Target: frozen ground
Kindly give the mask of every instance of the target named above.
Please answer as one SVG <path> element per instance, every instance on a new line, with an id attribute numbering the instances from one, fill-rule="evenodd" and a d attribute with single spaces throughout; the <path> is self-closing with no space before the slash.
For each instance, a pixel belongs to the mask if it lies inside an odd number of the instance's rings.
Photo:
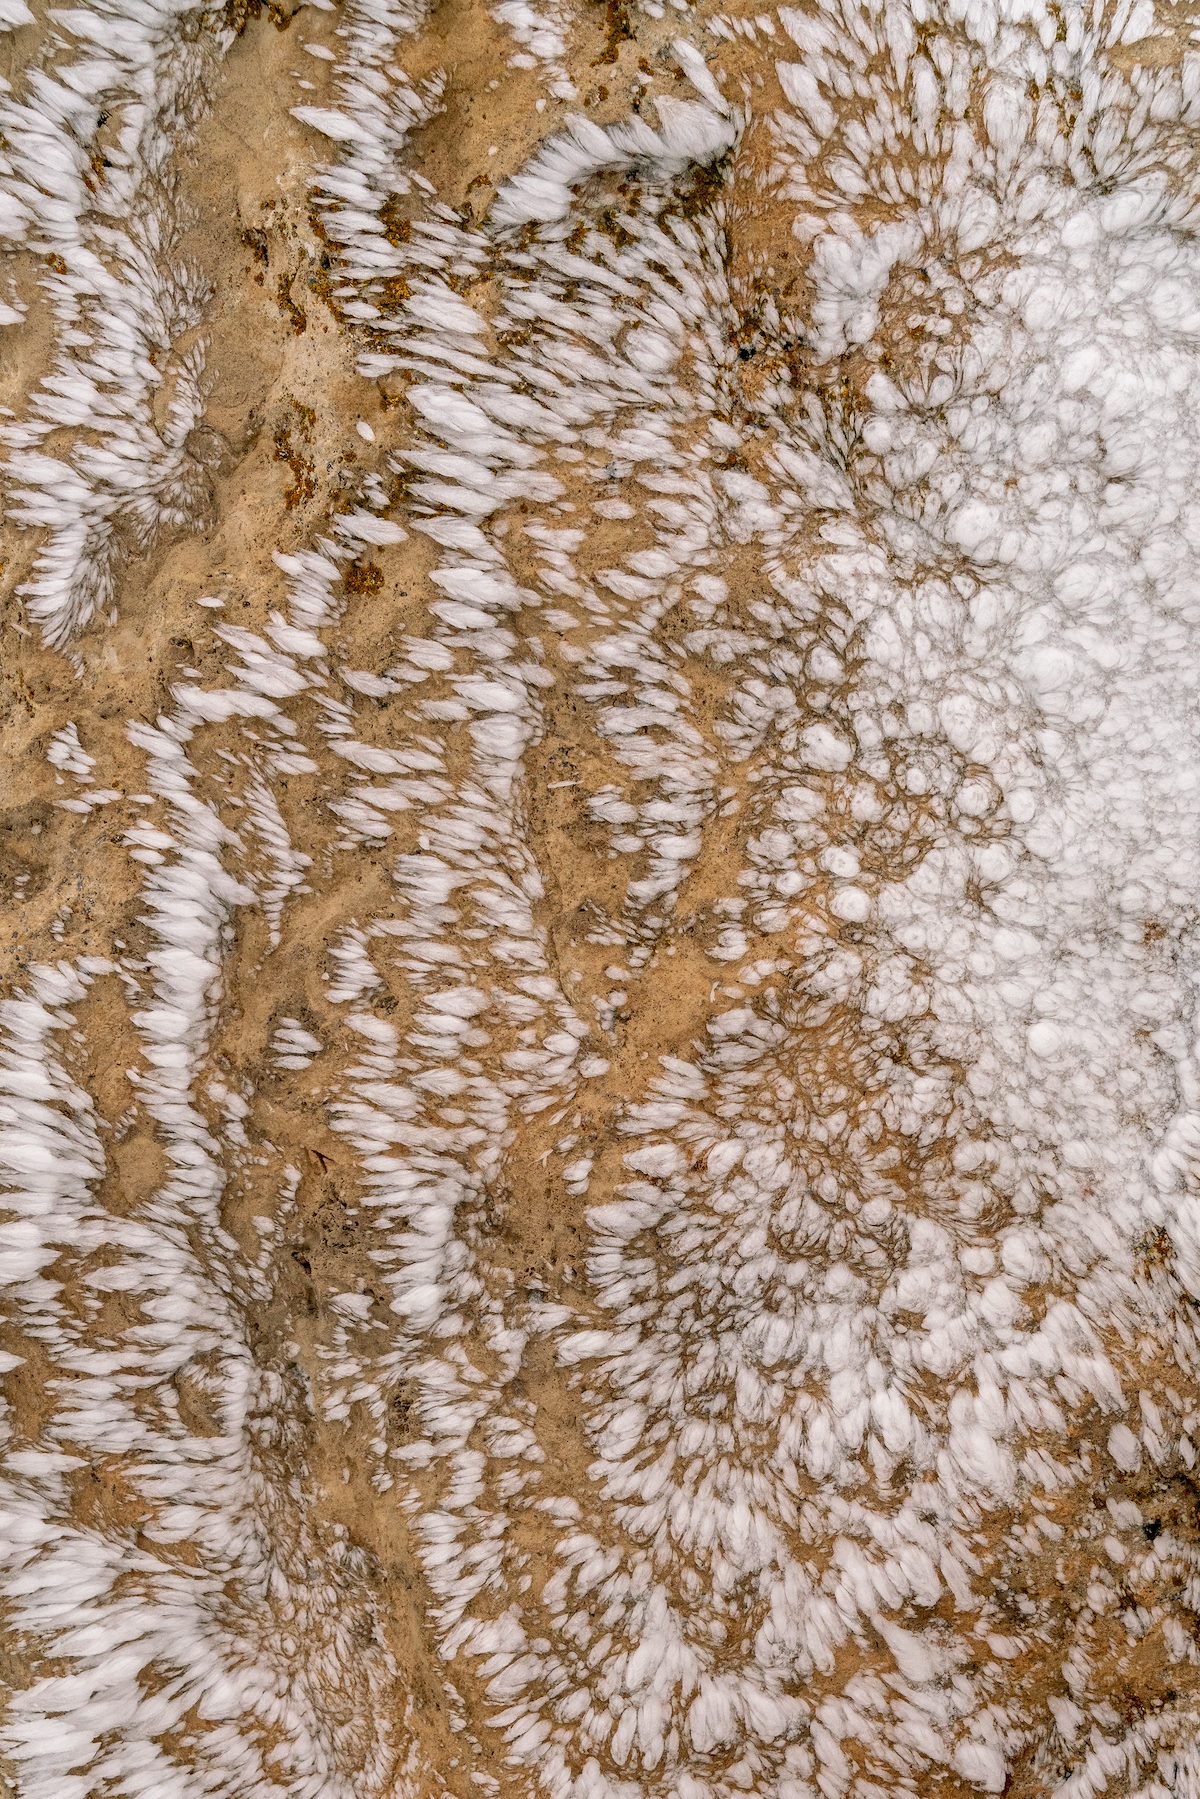
<path id="1" fill-rule="evenodd" d="M 1183 7 L 839 1 L 767 12 L 631 0 L 271 1 L 104 0 L 46 13 L 0 0 L 0 449 L 5 460 L 0 977 L 0 1432 L 0 1790 L 20 1799 L 1078 1799 L 1200 1799 L 1200 485 L 1200 50 Z"/>

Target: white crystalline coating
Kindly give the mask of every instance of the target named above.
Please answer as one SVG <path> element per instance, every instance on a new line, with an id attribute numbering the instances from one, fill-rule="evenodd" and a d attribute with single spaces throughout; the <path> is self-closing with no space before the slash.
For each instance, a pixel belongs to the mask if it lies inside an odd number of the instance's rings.
<path id="1" fill-rule="evenodd" d="M 682 37 L 673 41 L 672 49 L 690 83 L 706 104 L 719 113 L 728 110 L 727 103 L 704 59 L 696 47 Z"/>
<path id="2" fill-rule="evenodd" d="M 55 768 L 72 774 L 80 781 L 86 783 L 92 781 L 91 771 L 95 765 L 95 759 L 84 751 L 80 742 L 77 725 L 72 723 L 53 735 L 46 757 Z"/>
<path id="3" fill-rule="evenodd" d="M 322 1047 L 320 1040 L 297 1020 L 285 1017 L 280 1022 L 272 1039 L 272 1047 L 279 1067 L 291 1069 L 302 1069 L 309 1066 Z"/>
<path id="4" fill-rule="evenodd" d="M 501 189 L 493 206 L 492 217 L 499 226 L 511 226 L 533 221 L 547 222 L 566 216 L 574 188 L 601 172 L 625 170 L 644 161 L 668 177 L 679 174 L 690 164 L 714 161 L 730 149 L 737 137 L 738 124 L 723 110 L 698 102 L 661 98 L 657 104 L 662 127 L 658 132 L 639 120 L 605 129 L 582 117 L 575 119 L 566 131 L 546 145 L 528 166 Z"/>
<path id="5" fill-rule="evenodd" d="M 36 1441 L 4 1444 L 0 1589 L 32 1663 L 0 1738 L 24 1798 L 421 1799 L 459 1789 L 576 1799 L 875 1799 L 969 1791 L 1169 1798 L 1200 1791 L 1194 1519 L 1200 1151 L 1197 1009 L 1200 289 L 1195 152 L 1200 64 L 1149 6 L 843 5 L 704 24 L 679 10 L 674 58 L 698 99 L 656 90 L 643 117 L 555 126 L 476 223 L 436 200 L 409 139 L 439 108 L 444 84 L 404 73 L 421 13 L 394 0 L 354 0 L 338 18 L 328 103 L 295 108 L 315 158 L 310 183 L 366 378 L 404 374 L 405 408 L 356 434 L 405 493 L 399 519 L 369 496 L 275 551 L 279 609 L 256 631 L 202 593 L 216 673 L 187 672 L 128 733 L 140 767 L 121 846 L 136 879 L 138 945 L 35 967 L 0 1003 L 0 1282 L 32 1351 L 55 1362 Z M 159 209 L 170 136 L 219 55 L 179 7 L 69 11 L 47 68 L 1 102 L 0 232 L 47 262 L 56 358 L 28 416 L 6 426 L 14 516 L 42 533 L 25 599 L 49 642 L 64 644 L 112 594 L 116 545 L 197 519 L 202 359 L 178 354 L 166 411 L 148 400 L 206 303 Z M 128 1118 L 104 1118 L 74 1036 L 101 987 L 127 1027 Z M 53 770 L 114 801 L 99 737 L 66 724 L 38 741 Z M 128 111 L 102 230 L 83 178 L 102 105 Z M 497 8 L 554 86 L 568 13 Z M 422 1757 L 404 1655 L 422 1653 L 453 1767 Z M 74 1503 L 79 1474 L 114 1458 L 137 1527 Z M 339 1485 L 309 1449 L 351 1445 L 344 1486 L 377 1532 L 368 1550 L 332 1521 Z M 310 1163 L 320 1196 L 319 1302 L 302 1310 Z M 161 1157 L 149 1199 L 125 1206 L 126 1138 Z M 368 551 L 388 570 L 371 613 L 346 576 Z M 273 1218 L 237 1212 L 251 1170 L 272 1187 Z"/>
<path id="6" fill-rule="evenodd" d="M 102 0 L 91 10 L 65 9 L 52 63 L 29 82 L 24 99 L 0 95 L 0 125 L 9 147 L 0 157 L 0 241 L 24 242 L 41 257 L 54 326 L 56 354 L 26 416 L 5 427 L 7 505 L 11 516 L 45 535 L 21 595 L 48 643 L 59 647 L 111 601 L 118 540 L 148 546 L 164 528 L 194 527 L 206 510 L 211 436 L 202 429 L 203 344 L 175 348 L 202 316 L 205 286 L 174 253 L 181 226 L 160 175 L 173 132 L 184 131 L 197 94 L 217 56 L 216 40 L 194 35 L 186 42 L 172 27 L 182 9 Z M 102 111 L 122 119 L 120 147 L 106 162 L 103 185 L 92 204 L 89 155 Z M 66 426 L 77 432 L 65 458 L 40 447 Z M 152 401 L 165 382 L 169 399 L 157 419 Z M 31 16 L 17 4 L 6 19 L 9 29 Z"/>
<path id="7" fill-rule="evenodd" d="M 547 74 L 549 94 L 558 100 L 577 101 L 578 91 L 567 71 L 566 64 L 570 19 L 568 9 L 558 0 L 541 0 L 539 5 L 530 4 L 530 0 L 495 0 L 489 10 L 496 21 L 506 26 L 523 50 L 511 59 L 513 66 L 526 67 L 542 64 Z"/>

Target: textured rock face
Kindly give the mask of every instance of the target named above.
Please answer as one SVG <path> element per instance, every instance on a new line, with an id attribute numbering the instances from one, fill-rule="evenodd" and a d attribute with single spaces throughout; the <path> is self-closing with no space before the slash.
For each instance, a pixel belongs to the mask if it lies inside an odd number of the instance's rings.
<path id="1" fill-rule="evenodd" d="M 0 1631 L 0 1790 L 23 1799 L 919 1799 L 1200 1794 L 1200 1503 L 1198 913 L 1200 887 L 1199 60 L 1172 9 L 840 0 L 772 12 L 614 0 L 228 2 L 105 0 L 45 15 L 0 0 L 0 432 L 5 460 L 0 981 Z"/>

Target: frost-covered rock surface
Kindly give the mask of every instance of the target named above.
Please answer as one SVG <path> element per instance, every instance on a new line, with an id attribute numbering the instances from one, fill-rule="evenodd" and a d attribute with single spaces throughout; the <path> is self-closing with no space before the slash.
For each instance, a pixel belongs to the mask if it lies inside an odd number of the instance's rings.
<path id="1" fill-rule="evenodd" d="M 1136 0 L 830 0 L 760 12 L 706 0 L 340 0 L 94 0 L 65 10 L 0 0 L 0 423 L 4 516 L 0 995 L 0 1677 L 0 1790 L 19 1799 L 1059 1799 L 1200 1797 L 1200 63 L 1187 10 Z"/>

